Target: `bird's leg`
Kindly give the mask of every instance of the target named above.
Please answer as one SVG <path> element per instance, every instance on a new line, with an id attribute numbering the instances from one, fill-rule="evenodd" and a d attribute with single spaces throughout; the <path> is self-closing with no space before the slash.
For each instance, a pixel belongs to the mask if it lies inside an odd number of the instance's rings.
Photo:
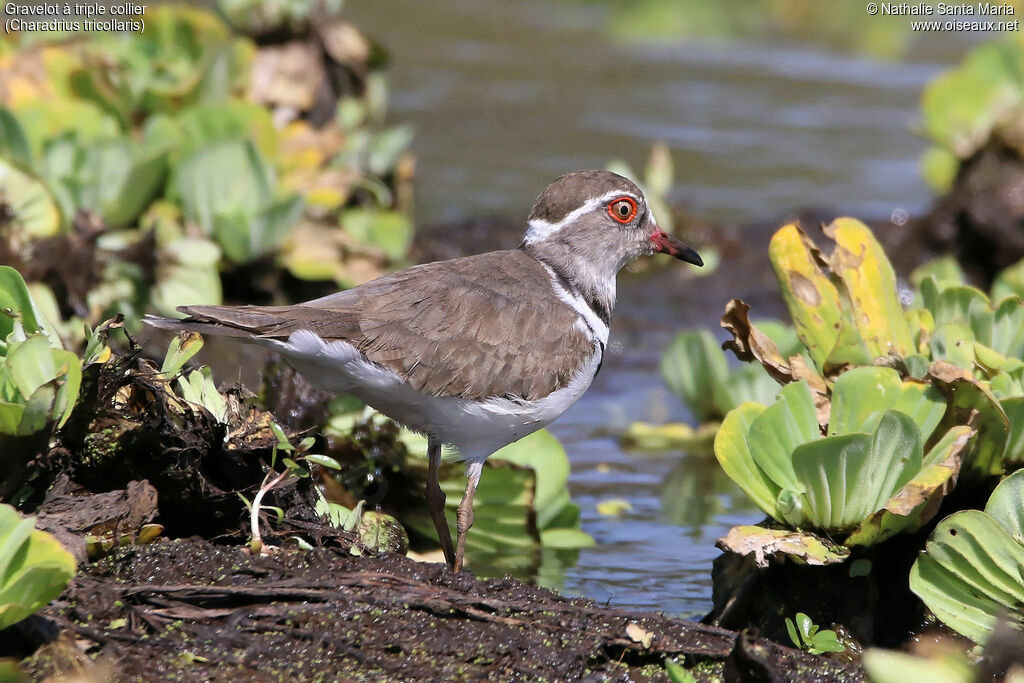
<path id="1" fill-rule="evenodd" d="M 467 466 L 467 484 L 463 498 L 457 509 L 457 529 L 458 537 L 454 568 L 455 573 L 462 569 L 467 532 L 473 523 L 473 501 L 480 478 L 482 469 L 482 463 L 474 462 Z"/>
<path id="2" fill-rule="evenodd" d="M 438 535 L 441 546 L 448 566 L 454 568 L 456 563 L 456 558 L 444 509 L 446 497 L 439 484 L 439 469 L 441 461 L 441 444 L 434 436 L 428 436 L 428 457 L 429 461 L 426 494 L 428 509 Z"/>

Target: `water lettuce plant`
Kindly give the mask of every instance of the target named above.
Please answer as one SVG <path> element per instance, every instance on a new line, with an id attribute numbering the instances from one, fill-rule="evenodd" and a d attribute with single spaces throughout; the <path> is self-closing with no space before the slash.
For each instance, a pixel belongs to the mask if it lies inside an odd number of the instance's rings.
<path id="1" fill-rule="evenodd" d="M 0 266 L 0 435 L 25 436 L 45 430 L 52 425 L 63 426 L 75 405 L 80 387 L 82 367 L 78 356 L 62 348 L 60 340 L 35 305 L 24 281 L 16 270 L 8 266 Z"/>
<path id="2" fill-rule="evenodd" d="M 1016 34 L 1003 39 L 978 45 L 964 59 L 962 63 L 934 79 L 924 89 L 921 102 L 922 128 L 932 144 L 921 160 L 924 178 L 939 192 L 950 189 L 961 162 L 973 155 L 993 136 L 1021 151 L 1019 135 L 1014 133 L 1024 110 L 1024 42 Z"/>
<path id="3" fill-rule="evenodd" d="M 1024 421 L 1017 417 L 1023 408 L 1015 399 L 1022 395 L 1020 379 L 1024 338 L 1018 335 L 1024 321 L 1021 299 L 1011 294 L 993 306 L 983 292 L 957 283 L 955 271 L 921 274 L 917 304 L 904 309 L 893 268 L 868 227 L 852 218 L 840 218 L 822 229 L 836 244 L 827 257 L 797 224 L 784 225 L 772 238 L 768 252 L 785 302 L 806 355 L 786 357 L 771 340 L 748 319 L 748 306 L 738 299 L 728 303 L 722 323 L 735 337 L 728 345 L 741 360 L 758 361 L 771 376 L 782 383 L 805 379 L 819 401 L 825 401 L 834 383 L 847 369 L 882 364 L 898 370 L 904 376 L 933 381 L 951 396 L 961 389 L 955 401 L 964 421 L 971 410 L 975 410 L 978 435 L 966 456 L 965 470 L 974 479 L 998 474 L 1006 463 L 1012 465 Z"/>
<path id="4" fill-rule="evenodd" d="M 11 505 L 0 504 L 0 631 L 34 613 L 59 595 L 75 573 L 76 565 L 74 558 L 51 534 L 35 529 L 35 520 L 31 518 L 22 518 Z"/>
<path id="5" fill-rule="evenodd" d="M 199 150 L 176 165 L 170 181 L 170 195 L 180 200 L 185 218 L 198 226 L 204 235 L 211 237 L 220 245 L 228 259 L 235 263 L 247 263 L 274 252 L 278 249 L 302 213 L 303 201 L 299 195 L 292 193 L 275 194 L 275 173 L 252 142 L 246 141 L 227 141 L 212 144 Z"/>
<path id="6" fill-rule="evenodd" d="M 296 3 L 277 15 L 303 33 L 290 36 L 287 50 L 271 42 L 258 45 L 208 9 L 166 4 L 147 12 L 145 32 L 85 34 L 56 43 L 26 34 L 15 35 L 2 57 L 12 76 L 0 97 L 0 199 L 9 218 L 2 240 L 29 282 L 51 287 L 61 312 L 71 311 L 90 327 L 119 311 L 131 330 L 146 309 L 172 315 L 179 304 L 220 302 L 221 272 L 262 259 L 274 277 L 286 271 L 301 279 L 325 279 L 349 286 L 371 278 L 404 258 L 413 234 L 409 210 L 412 165 L 407 152 L 412 133 L 408 126 L 384 126 L 387 92 L 383 53 L 336 15 L 341 3 Z M 57 282 L 44 254 L 57 254 L 65 244 L 77 254 L 79 275 L 73 283 Z M 293 103 L 288 94 L 297 89 L 308 95 Z M 345 46 L 338 45 L 337 27 L 344 26 Z M 33 269 L 34 252 L 44 256 Z M 40 239 L 55 239 L 41 250 Z"/>
<path id="7" fill-rule="evenodd" d="M 773 405 L 746 403 L 727 415 L 715 439 L 715 455 L 726 472 L 764 512 L 777 522 L 795 530 L 780 534 L 758 527 L 740 527 L 732 531 L 724 544 L 740 554 L 755 553 L 763 563 L 765 554 L 780 552 L 820 565 L 844 560 L 851 546 L 876 544 L 902 531 L 918 528 L 936 512 L 936 503 L 955 480 L 963 453 L 973 432 L 968 426 L 942 426 L 947 400 L 933 385 L 910 379 L 904 381 L 892 368 L 864 367 L 846 372 L 836 380 L 829 403 L 818 403 L 805 380 L 786 385 Z M 824 534 L 831 542 L 824 545 L 814 532 Z M 777 545 L 784 535 L 785 547 Z"/>
<path id="8" fill-rule="evenodd" d="M 660 367 L 663 379 L 669 388 L 681 398 L 699 423 L 719 421 L 731 410 L 748 401 L 768 403 L 779 393 L 779 384 L 756 365 L 746 364 L 730 369 L 725 353 L 708 330 L 688 330 L 678 334 L 662 356 Z M 757 323 L 757 327 L 774 342 L 782 355 L 786 357 L 800 353 L 802 348 L 792 328 L 780 322 L 767 320 Z"/>
<path id="9" fill-rule="evenodd" d="M 1024 535 L 1024 470 L 1017 470 L 996 487 L 983 510 L 963 510 L 946 517 L 936 527 L 911 570 L 910 587 L 939 619 L 956 631 L 978 643 L 985 643 L 998 620 L 1003 619 L 1016 628 L 1024 630 Z"/>

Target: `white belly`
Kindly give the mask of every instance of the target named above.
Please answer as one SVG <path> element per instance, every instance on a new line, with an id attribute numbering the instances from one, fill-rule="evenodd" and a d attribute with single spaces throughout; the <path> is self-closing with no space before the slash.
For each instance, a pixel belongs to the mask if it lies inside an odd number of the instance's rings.
<path id="1" fill-rule="evenodd" d="M 549 424 L 575 403 L 591 384 L 601 359 L 599 346 L 566 387 L 536 401 L 516 401 L 504 398 L 493 398 L 482 401 L 426 395 L 415 390 L 395 373 L 367 360 L 354 346 L 342 341 L 325 342 L 313 332 L 300 330 L 291 335 L 288 341 L 258 340 L 261 344 L 276 350 L 315 385 L 327 391 L 354 395 L 375 409 L 412 429 L 435 436 L 444 443 L 456 448 L 467 462 L 482 462 L 493 452 Z"/>

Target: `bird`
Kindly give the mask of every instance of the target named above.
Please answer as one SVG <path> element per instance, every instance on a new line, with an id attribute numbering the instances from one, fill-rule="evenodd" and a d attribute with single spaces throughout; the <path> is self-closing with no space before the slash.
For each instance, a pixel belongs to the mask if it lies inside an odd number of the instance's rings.
<path id="1" fill-rule="evenodd" d="M 448 566 L 456 573 L 463 567 L 466 536 L 473 522 L 473 500 L 486 458 L 501 448 L 552 423 L 584 394 L 601 368 L 616 298 L 616 274 L 633 259 L 661 252 L 697 266 L 704 264 L 696 251 L 660 228 L 640 188 L 626 177 L 599 169 L 562 174 L 544 189 L 531 208 L 524 237 L 519 247 L 423 264 L 386 275 L 353 288 L 295 305 L 255 306 L 190 305 L 177 307 L 185 319 L 146 316 L 144 321 L 154 327 L 226 336 L 272 349 L 321 390 L 355 396 L 393 420 L 427 436 L 428 467 L 426 501 Z M 445 498 L 438 481 L 443 444 L 454 448 L 466 464 L 467 485 L 457 511 L 457 540 L 454 546 L 444 511 Z"/>

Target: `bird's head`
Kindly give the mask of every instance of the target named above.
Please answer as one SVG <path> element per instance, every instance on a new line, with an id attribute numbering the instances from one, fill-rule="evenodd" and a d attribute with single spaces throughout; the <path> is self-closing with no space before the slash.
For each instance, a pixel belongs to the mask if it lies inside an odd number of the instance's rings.
<path id="1" fill-rule="evenodd" d="M 524 246 L 545 260 L 576 261 L 577 265 L 588 264 L 606 276 L 612 275 L 635 257 L 657 253 L 664 253 L 699 266 L 704 265 L 697 252 L 659 227 L 640 189 L 628 179 L 613 172 L 596 170 L 576 172 L 561 176 L 548 185 L 535 202 L 530 213 Z"/>

